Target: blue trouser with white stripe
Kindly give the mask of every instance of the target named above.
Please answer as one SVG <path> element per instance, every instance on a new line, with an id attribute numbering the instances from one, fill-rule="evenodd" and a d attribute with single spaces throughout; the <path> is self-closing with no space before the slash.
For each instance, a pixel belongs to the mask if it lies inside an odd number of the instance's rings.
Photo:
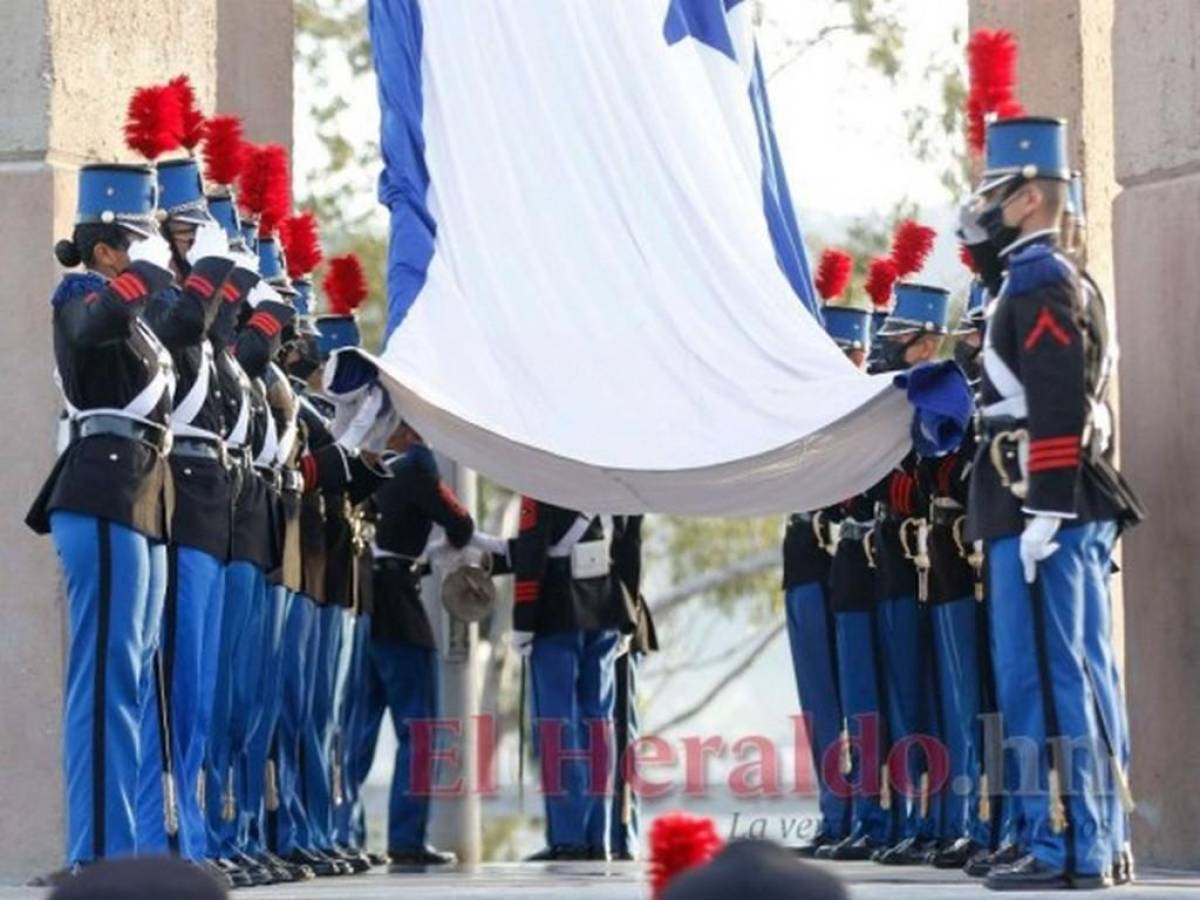
<path id="1" fill-rule="evenodd" d="M 879 775 L 865 770 L 864 759 L 871 760 L 880 768 L 885 763 L 888 746 L 883 737 L 887 729 L 882 710 L 881 685 L 882 674 L 877 663 L 878 653 L 872 612 L 867 609 L 836 612 L 837 646 L 840 692 L 848 735 L 852 742 L 859 741 L 852 772 L 847 776 L 853 786 L 851 834 L 857 836 L 864 836 L 877 845 L 889 844 L 895 837 L 895 815 L 880 805 Z M 873 738 L 875 747 L 862 747 Z"/>
<path id="2" fill-rule="evenodd" d="M 153 703 L 142 721 L 142 754 L 139 796 L 139 849 L 144 853 L 178 852 L 184 858 L 196 860 L 205 856 L 206 838 L 197 785 L 205 756 L 217 671 L 213 647 L 219 637 L 221 603 L 224 591 L 224 568 L 221 561 L 198 549 L 173 545 L 168 548 L 168 579 L 162 618 L 158 664 L 161 668 L 163 694 L 155 676 L 152 686 Z M 162 725 L 165 721 L 170 739 L 169 760 L 175 795 L 174 818 L 178 829 L 172 834 L 167 833 L 163 775 L 167 761 L 162 743 Z"/>
<path id="3" fill-rule="evenodd" d="M 961 837 L 970 837 L 983 847 L 990 843 L 990 829 L 978 819 L 979 782 L 983 769 L 980 720 L 982 680 L 979 651 L 979 604 L 972 595 L 931 606 L 940 707 L 941 733 L 947 753 L 948 768 L 946 784 L 939 798 L 942 811 L 942 838 L 952 840 Z"/>
<path id="4" fill-rule="evenodd" d="M 928 655 L 922 652 L 922 612 L 916 596 L 901 595 L 881 601 L 877 606 L 876 615 L 887 696 L 886 705 L 889 732 L 893 749 L 898 745 L 905 751 L 903 759 L 890 760 L 892 802 L 899 811 L 900 830 L 896 838 L 932 837 L 930 825 L 921 814 L 919 796 L 925 761 L 917 745 L 912 743 L 914 736 L 931 733 L 925 665 Z"/>
<path id="5" fill-rule="evenodd" d="M 51 515 L 52 535 L 66 581 L 68 636 L 66 686 L 64 694 L 63 753 L 66 796 L 67 862 L 72 863 L 132 855 L 139 851 L 136 816 L 141 744 L 140 723 L 152 695 L 148 691 L 166 583 L 166 548 L 119 524 L 59 510 Z"/>
<path id="6" fill-rule="evenodd" d="M 336 727 L 335 712 L 335 694 L 346 610 L 341 606 L 327 605 L 318 608 L 314 641 L 314 649 L 311 726 L 303 737 L 301 764 L 309 832 L 306 849 L 331 849 L 333 844 L 334 815 L 331 772 L 331 755 Z"/>
<path id="7" fill-rule="evenodd" d="M 281 705 L 285 647 L 283 641 L 286 618 L 294 593 L 281 585 L 265 585 L 265 609 L 259 634 L 259 651 L 262 655 L 260 690 L 255 700 L 258 708 L 246 745 L 243 761 L 244 777 L 240 780 L 238 840 L 239 848 L 253 856 L 265 849 L 267 836 L 266 815 L 276 811 L 278 803 L 278 783 L 274 773 L 274 766 L 268 767 Z"/>
<path id="8" fill-rule="evenodd" d="M 264 666 L 262 638 L 267 617 L 266 579 L 262 570 L 247 561 L 238 560 L 227 565 L 225 577 L 225 599 L 222 619 L 218 675 L 209 748 L 206 796 L 209 831 L 209 856 L 227 856 L 238 849 L 238 830 L 239 802 L 246 796 L 248 775 L 246 764 L 248 742 L 261 716 L 262 683 Z"/>
<path id="9" fill-rule="evenodd" d="M 639 738 L 639 719 L 637 709 L 637 674 L 639 654 L 629 651 L 615 662 L 615 682 L 614 727 L 615 739 L 614 768 L 614 792 L 611 816 L 610 850 L 615 856 L 628 854 L 637 859 L 640 847 L 640 805 L 638 795 L 627 782 L 624 768 L 627 755 Z"/>
<path id="10" fill-rule="evenodd" d="M 341 737 L 339 747 L 343 801 L 334 811 L 335 842 L 341 845 L 356 848 L 362 846 L 365 838 L 365 815 L 359 795 L 360 782 L 355 777 L 354 759 L 362 738 L 360 732 L 364 726 L 364 702 L 370 662 L 371 616 L 363 614 L 350 617 L 349 654 L 344 686 L 341 690 L 341 704 L 339 715 Z"/>
<path id="11" fill-rule="evenodd" d="M 1099 522 L 1061 528 L 1055 538 L 1060 548 L 1039 565 L 1036 585 L 1026 585 L 1019 553 L 1019 535 L 991 540 L 988 545 L 993 650 L 999 708 L 1004 718 L 1007 739 L 1027 745 L 1026 761 L 1037 761 L 1036 771 L 1021 771 L 1021 809 L 1025 822 L 1026 849 L 1046 865 L 1083 875 L 1097 875 L 1109 867 L 1113 847 L 1110 779 L 1097 698 L 1089 671 L 1086 635 L 1089 598 L 1099 597 L 1103 590 L 1093 583 L 1099 573 L 1088 562 L 1088 549 L 1111 524 Z M 1052 759 L 1059 778 L 1067 826 L 1059 830 L 1052 819 L 1048 775 L 1052 758 L 1049 737 L 1067 745 Z"/>
<path id="12" fill-rule="evenodd" d="M 807 718 L 808 735 L 815 777 L 819 785 L 819 805 L 823 821 L 820 833 L 836 841 L 848 836 L 850 827 L 850 799 L 828 783 L 824 767 L 826 758 L 830 754 L 830 765 L 836 764 L 843 719 L 837 674 L 836 630 L 825 587 L 820 581 L 790 587 L 784 596 L 792 661 L 801 709 Z"/>
<path id="13" fill-rule="evenodd" d="M 318 607 L 309 597 L 299 594 L 292 599 L 285 626 L 284 645 L 287 649 L 284 659 L 281 706 L 276 741 L 276 758 L 280 800 L 271 841 L 273 851 L 286 856 L 306 846 L 308 828 L 300 768 L 301 745 L 305 731 L 311 726 L 312 645 Z"/>
<path id="14" fill-rule="evenodd" d="M 606 743 L 610 741 L 615 693 L 614 665 L 619 636 L 617 630 L 571 631 L 536 635 L 530 660 L 535 738 L 538 746 L 547 819 L 547 841 L 552 846 L 585 846 L 608 849 L 610 794 L 600 786 L 611 786 L 611 747 L 593 748 L 591 744 L 593 723 L 604 732 Z M 583 754 L 589 749 L 594 754 L 590 760 Z M 558 755 L 557 771 L 552 770 Z"/>

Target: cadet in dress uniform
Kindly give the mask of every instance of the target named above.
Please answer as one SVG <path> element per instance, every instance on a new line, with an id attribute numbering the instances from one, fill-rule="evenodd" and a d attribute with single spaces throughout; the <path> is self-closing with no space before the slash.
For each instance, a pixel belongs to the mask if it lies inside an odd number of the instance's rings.
<path id="1" fill-rule="evenodd" d="M 464 548 L 474 533 L 474 520 L 442 480 L 432 451 L 409 425 L 402 423 L 390 442 L 385 462 L 392 475 L 375 494 L 374 588 L 366 676 L 358 707 L 361 720 L 354 729 L 358 757 L 349 765 L 358 789 L 370 768 L 384 711 L 390 712 L 397 743 L 389 801 L 387 855 L 392 863 L 406 865 L 435 865 L 455 862 L 455 855 L 436 850 L 425 843 L 430 796 L 412 792 L 413 749 L 409 721 L 429 721 L 437 716 L 437 644 L 421 598 L 422 559 L 434 524 L 441 526 L 451 547 Z"/>
<path id="2" fill-rule="evenodd" d="M 168 582 L 163 613 L 155 712 L 143 720 L 142 786 L 139 801 L 139 850 L 146 853 L 173 851 L 195 862 L 205 857 L 206 838 L 196 788 L 201 770 L 216 674 L 212 660 L 204 657 L 211 622 L 219 618 L 232 521 L 232 501 L 225 455 L 223 411 L 207 333 L 222 304 L 230 301 L 224 288 L 235 267 L 223 230 L 208 216 L 197 165 L 189 158 L 158 163 L 159 203 L 166 217 L 161 230 L 171 244 L 175 284 L 153 297 L 143 316 L 171 354 L 177 377 L 175 399 L 170 426 L 174 438 L 169 459 L 177 496 L 168 551 Z"/>
<path id="3" fill-rule="evenodd" d="M 499 559 L 492 570 L 497 574 L 510 570 L 514 576 L 513 649 L 530 660 L 534 722 L 545 798 L 547 848 L 530 857 L 530 861 L 607 859 L 610 827 L 611 733 L 615 698 L 614 667 L 622 630 L 632 626 L 620 592 L 612 589 L 601 518 L 525 497 L 521 504 L 519 535 L 508 542 L 507 566 Z M 577 751 L 591 749 L 595 770 L 587 759 L 561 758 L 559 751 Z M 590 746 L 597 738 L 606 741 L 605 754 Z M 550 768 L 556 756 L 561 760 L 555 772 Z"/>
<path id="4" fill-rule="evenodd" d="M 927 606 L 929 588 L 928 523 L 917 480 L 917 458 L 914 450 L 886 480 L 886 490 L 876 489 L 876 525 L 872 537 L 877 570 L 876 626 L 888 697 L 885 704 L 892 747 L 906 741 L 905 766 L 907 785 L 890 785 L 890 794 L 899 814 L 898 842 L 877 855 L 878 863 L 909 866 L 923 862 L 930 851 L 938 848 L 940 826 L 938 805 L 932 802 L 933 778 L 928 751 L 911 744 L 915 735 L 941 737 L 934 691 L 931 627 Z M 934 359 L 947 332 L 948 292 L 939 287 L 903 281 L 895 286 L 895 308 L 880 331 L 880 370 L 901 371 Z"/>
<path id="5" fill-rule="evenodd" d="M 1103 886 L 1122 861 L 1114 857 L 1113 828 L 1122 828 L 1112 802 L 1109 757 L 1115 747 L 1094 682 L 1107 676 L 1095 669 L 1084 631 L 1108 617 L 1108 573 L 1096 564 L 1111 546 L 1120 523 L 1136 520 L 1139 506 L 1103 451 L 1096 411 L 1105 355 L 1103 341 L 1089 325 L 1078 271 L 1056 248 L 1070 174 L 1066 164 L 1066 123 L 1055 119 L 1015 118 L 988 124 L 987 159 L 977 220 L 1008 273 L 992 311 L 984 344 L 980 445 L 972 471 L 968 538 L 986 540 L 991 597 L 991 628 L 998 697 L 1008 736 L 1031 740 L 1043 749 L 1036 783 L 1045 791 L 1022 797 L 1029 853 L 1014 865 L 993 867 L 986 883 L 997 890 Z"/>
<path id="6" fill-rule="evenodd" d="M 140 317 L 152 297 L 171 283 L 170 250 L 156 232 L 154 175 L 146 166 L 87 165 L 80 172 L 74 236 L 55 245 L 55 256 L 68 269 L 83 264 L 87 271 L 66 274 L 51 297 L 55 362 L 69 420 L 70 438 L 26 519 L 38 534 L 52 534 L 66 582 L 68 635 L 64 719 L 64 780 L 66 788 L 66 858 L 68 865 L 133 854 L 138 850 L 137 803 L 142 716 L 152 708 L 142 690 L 151 673 L 167 577 L 166 545 L 173 508 L 173 487 L 167 458 L 174 375 L 169 353 Z"/>
<path id="7" fill-rule="evenodd" d="M 613 803 L 611 813 L 610 853 L 614 860 L 631 861 L 638 858 L 640 846 L 640 805 L 638 796 L 626 779 L 624 763 L 626 754 L 639 738 L 639 719 L 637 705 L 637 671 L 642 657 L 658 649 L 657 637 L 650 611 L 640 590 L 642 562 L 642 515 L 613 516 L 613 532 L 610 544 L 610 565 L 613 577 L 613 589 L 623 591 L 623 601 L 632 611 L 632 629 L 616 662 L 615 674 Z"/>
<path id="8" fill-rule="evenodd" d="M 830 562 L 830 527 L 837 515 L 836 510 L 791 515 L 788 522 L 783 545 L 783 585 L 790 647 L 800 706 L 805 716 L 814 776 L 818 780 L 821 824 L 810 843 L 799 851 L 804 855 L 814 855 L 821 847 L 837 844 L 847 838 L 851 831 L 851 798 L 827 777 L 827 760 L 841 762 L 840 742 L 845 718 L 838 681 L 838 654 L 835 617 L 828 585 Z M 826 332 L 857 367 L 864 368 L 870 345 L 871 311 L 827 303 L 838 295 L 830 295 L 823 311 Z"/>

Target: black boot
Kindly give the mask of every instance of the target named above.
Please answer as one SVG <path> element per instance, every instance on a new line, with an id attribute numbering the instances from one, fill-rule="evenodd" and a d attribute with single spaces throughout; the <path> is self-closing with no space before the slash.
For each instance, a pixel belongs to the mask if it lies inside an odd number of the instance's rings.
<path id="1" fill-rule="evenodd" d="M 349 865 L 354 874 L 361 874 L 370 870 L 372 864 L 367 856 L 359 851 L 339 845 L 335 845 L 334 849 L 329 853 Z"/>
<path id="2" fill-rule="evenodd" d="M 995 865 L 987 876 L 985 884 L 988 889 L 999 891 L 1042 891 L 1068 889 L 1073 886 L 1065 870 L 1044 863 L 1030 853 L 1010 865 Z"/>
<path id="3" fill-rule="evenodd" d="M 565 845 L 552 845 L 526 858 L 526 862 L 582 861 L 588 861 L 588 850 L 587 846 Z"/>
<path id="4" fill-rule="evenodd" d="M 838 843 L 840 839 L 834 838 L 826 833 L 821 833 L 814 837 L 810 843 L 799 847 L 791 848 L 793 853 L 799 857 L 804 858 L 817 858 L 823 848 L 832 846 Z"/>
<path id="5" fill-rule="evenodd" d="M 1024 854 L 1018 846 L 1007 842 L 994 851 L 980 850 L 964 865 L 964 873 L 971 877 L 982 878 L 987 876 L 994 867 L 1010 865 L 1021 859 Z"/>
<path id="6" fill-rule="evenodd" d="M 401 868 L 417 866 L 424 867 L 428 866 L 451 865 L 458 863 L 455 853 L 441 851 L 428 845 L 416 846 L 418 847 L 400 848 L 389 848 L 388 855 L 391 859 L 391 866 Z"/>
<path id="7" fill-rule="evenodd" d="M 910 866 L 919 865 L 923 863 L 928 852 L 926 844 L 916 837 L 912 837 L 904 839 L 892 846 L 878 852 L 871 857 L 877 863 L 890 866 Z"/>
<path id="8" fill-rule="evenodd" d="M 926 862 L 936 869 L 962 869 L 983 848 L 972 840 L 964 837 L 938 849 L 929 855 Z"/>
<path id="9" fill-rule="evenodd" d="M 852 836 L 828 848 L 828 852 L 819 852 L 816 858 L 837 861 L 865 861 L 870 859 L 874 853 L 882 849 L 880 845 L 865 835 Z"/>

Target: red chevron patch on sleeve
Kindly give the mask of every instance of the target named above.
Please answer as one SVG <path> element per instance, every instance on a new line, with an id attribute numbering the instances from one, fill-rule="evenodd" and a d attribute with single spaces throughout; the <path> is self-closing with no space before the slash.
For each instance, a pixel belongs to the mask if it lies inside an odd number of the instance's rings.
<path id="1" fill-rule="evenodd" d="M 1034 349 L 1045 334 L 1050 334 L 1053 339 L 1062 346 L 1069 346 L 1071 342 L 1070 334 L 1062 327 L 1048 307 L 1043 307 L 1039 312 L 1034 325 L 1025 339 L 1024 346 L 1027 351 Z"/>

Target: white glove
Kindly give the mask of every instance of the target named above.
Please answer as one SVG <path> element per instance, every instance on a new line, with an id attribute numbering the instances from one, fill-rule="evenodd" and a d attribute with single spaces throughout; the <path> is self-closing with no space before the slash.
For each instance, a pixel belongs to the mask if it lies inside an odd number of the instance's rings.
<path id="1" fill-rule="evenodd" d="M 186 256 L 188 263 L 194 266 L 201 259 L 212 257 L 224 259 L 232 259 L 227 236 L 223 228 L 213 220 L 197 227 L 193 243 Z"/>
<path id="2" fill-rule="evenodd" d="M 129 248 L 128 253 L 131 262 L 142 261 L 150 263 L 166 271 L 171 271 L 172 256 L 170 247 L 164 238 L 157 234 L 153 234 L 148 237 L 133 242 Z"/>
<path id="3" fill-rule="evenodd" d="M 473 533 L 470 544 L 490 553 L 495 556 L 507 559 L 508 553 L 508 540 L 503 538 L 482 532 L 477 530 Z"/>
<path id="4" fill-rule="evenodd" d="M 236 267 L 255 274 L 259 274 L 259 260 L 258 256 L 249 252 L 244 250 L 238 251 L 231 251 L 230 256 L 234 262 Z"/>
<path id="5" fill-rule="evenodd" d="M 987 233 L 978 223 L 978 218 L 983 208 L 981 199 L 977 197 L 971 197 L 960 206 L 959 215 L 958 236 L 963 243 L 969 246 L 984 243 L 988 237 Z"/>
<path id="6" fill-rule="evenodd" d="M 535 634 L 528 631 L 513 630 L 509 636 L 509 641 L 511 649 L 520 656 L 527 657 L 531 656 Z"/>
<path id="7" fill-rule="evenodd" d="M 628 654 L 631 647 L 633 635 L 631 634 L 622 634 L 619 639 L 616 656 L 618 657 Z"/>
<path id="8" fill-rule="evenodd" d="M 268 282 L 260 280 L 249 292 L 247 296 L 247 301 L 252 308 L 257 306 L 262 302 L 267 300 L 283 303 L 281 295 Z"/>
<path id="9" fill-rule="evenodd" d="M 1021 536 L 1019 550 L 1026 582 L 1032 584 L 1036 578 L 1038 563 L 1046 559 L 1059 549 L 1059 544 L 1053 540 L 1061 524 L 1061 519 L 1052 516 L 1037 515 L 1029 517 Z"/>
<path id="10" fill-rule="evenodd" d="M 361 442 L 360 449 L 378 454 L 383 452 L 392 436 L 400 424 L 401 418 L 398 412 L 390 405 L 390 399 L 384 392 L 386 402 L 383 411 L 378 414 L 374 423 Z"/>
<path id="11" fill-rule="evenodd" d="M 377 385 L 372 385 L 356 404 L 352 417 L 342 433 L 337 438 L 337 442 L 346 449 L 357 450 L 371 431 L 383 408 L 384 396 L 382 389 Z"/>

